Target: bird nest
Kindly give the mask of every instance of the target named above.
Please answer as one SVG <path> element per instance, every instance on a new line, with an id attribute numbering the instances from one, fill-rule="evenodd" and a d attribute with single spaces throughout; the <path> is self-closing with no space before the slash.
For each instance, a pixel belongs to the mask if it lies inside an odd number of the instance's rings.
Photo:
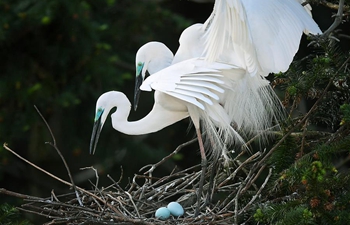
<path id="1" fill-rule="evenodd" d="M 72 188 L 70 193 L 56 195 L 53 190 L 50 197 L 44 198 L 22 194 L 0 188 L 0 193 L 21 198 L 26 202 L 17 209 L 45 217 L 51 220 L 45 224 L 169 224 L 233 224 L 244 223 L 252 220 L 252 213 L 261 200 L 260 195 L 272 175 L 272 168 L 268 169 L 267 175 L 262 176 L 262 172 L 267 170 L 265 161 L 274 150 L 276 146 L 268 151 L 260 152 L 253 154 L 247 153 L 246 148 L 242 151 L 225 166 L 218 160 L 210 164 L 205 175 L 205 180 L 202 195 L 197 198 L 198 187 L 201 175 L 201 166 L 197 165 L 180 171 L 174 169 L 169 175 L 159 178 L 152 175 L 156 168 L 177 153 L 184 147 L 196 141 L 192 140 L 181 145 L 173 152 L 155 164 L 141 168 L 140 171 L 150 168 L 142 174 L 136 174 L 126 188 L 122 188 L 117 181 L 107 175 L 111 182 L 110 186 L 103 188 L 98 188 L 98 171 L 92 167 L 86 168 L 94 170 L 96 175 L 96 183 L 92 185 L 94 190 L 87 190 L 75 185 L 68 165 L 61 152 L 57 147 L 55 138 L 48 124 L 37 108 L 36 108 L 46 125 L 54 142 L 47 142 L 56 150 L 65 166 L 70 178 L 70 183 L 50 173 L 19 155 L 4 143 L 4 148 L 20 159 L 37 169 Z M 181 204 L 185 211 L 184 215 L 176 218 L 172 216 L 166 220 L 160 220 L 155 217 L 156 210 L 174 200 Z"/>
<path id="2" fill-rule="evenodd" d="M 98 172 L 91 167 L 96 173 L 97 180 L 93 190 L 87 190 L 74 185 L 73 180 L 69 182 L 57 177 L 23 158 L 4 144 L 6 149 L 21 159 L 55 179 L 73 188 L 69 194 L 56 195 L 53 190 L 50 197 L 43 198 L 16 193 L 5 189 L 0 189 L 1 193 L 24 199 L 25 203 L 17 209 L 46 217 L 50 220 L 47 224 L 140 224 L 229 224 L 241 222 L 243 217 L 247 221 L 252 219 L 252 212 L 261 192 L 264 188 L 271 175 L 271 168 L 262 183 L 256 184 L 257 179 L 265 168 L 265 164 L 261 164 L 267 152 L 259 152 L 247 155 L 243 150 L 232 162 L 229 170 L 220 163 L 211 163 L 205 176 L 206 180 L 200 200 L 200 208 L 198 216 L 195 216 L 197 201 L 197 191 L 201 173 L 201 169 L 199 165 L 179 171 L 174 170 L 168 175 L 160 178 L 152 176 L 153 171 L 161 164 L 179 151 L 185 144 L 181 145 L 172 153 L 156 164 L 150 166 L 147 172 L 135 175 L 129 185 L 125 188 L 120 187 L 119 182 L 107 175 L 111 182 L 110 186 L 103 188 L 98 188 Z M 184 207 L 185 215 L 176 218 L 172 216 L 166 220 L 156 219 L 155 214 L 156 210 L 174 200 L 180 203 Z M 69 168 L 64 161 L 69 174 Z M 212 184 L 213 188 L 208 187 Z"/>

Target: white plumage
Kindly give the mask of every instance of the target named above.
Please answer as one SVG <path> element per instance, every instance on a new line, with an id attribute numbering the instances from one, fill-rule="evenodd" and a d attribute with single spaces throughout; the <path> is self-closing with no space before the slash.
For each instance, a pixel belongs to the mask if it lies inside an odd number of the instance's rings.
<path id="1" fill-rule="evenodd" d="M 155 90 L 154 96 L 155 102 L 152 111 L 141 120 L 131 122 L 127 120 L 132 105 L 123 93 L 114 91 L 101 95 L 96 104 L 95 122 L 90 145 L 90 152 L 94 152 L 103 125 L 111 109 L 117 107 L 116 111 L 111 115 L 113 128 L 126 134 L 135 135 L 155 132 L 189 116 L 195 126 L 202 160 L 202 174 L 198 193 L 201 193 L 207 161 L 203 143 L 201 129 L 209 139 L 212 152 L 215 158 L 222 156 L 227 160 L 226 146 L 234 144 L 244 144 L 244 140 L 238 132 L 245 135 L 255 134 L 271 127 L 280 115 L 280 103 L 265 77 L 270 73 L 283 72 L 287 70 L 298 48 L 302 34 L 318 34 L 322 32 L 311 16 L 311 8 L 308 4 L 302 8 L 301 4 L 305 0 L 216 0 L 213 11 L 204 24 L 195 24 L 184 30 L 179 39 L 179 47 L 175 55 L 163 44 L 158 42 L 150 42 L 141 47 L 136 55 L 136 79 L 134 105 L 136 110 L 140 90 L 149 91 Z M 196 214 L 200 211 L 198 201 Z M 147 74 L 151 75 L 145 80 Z"/>
<path id="2" fill-rule="evenodd" d="M 196 96 L 190 93 L 187 85 L 185 91 L 182 85 L 177 83 L 180 75 L 184 83 L 183 64 L 177 64 L 189 59 L 202 57 L 209 62 L 221 62 L 236 66 L 233 70 L 216 68 L 221 71 L 221 80 L 226 83 L 217 85 L 226 92 L 213 95 L 207 94 L 212 97 L 221 95 L 219 103 L 225 110 L 225 117 L 239 129 L 249 134 L 269 128 L 273 120 L 279 116 L 279 106 L 277 98 L 268 83 L 263 77 L 273 72 L 286 72 L 298 48 L 302 33 L 320 34 L 321 30 L 312 18 L 310 5 L 301 6 L 302 0 L 217 0 L 211 15 L 204 24 L 195 24 L 184 30 L 179 39 L 180 45 L 170 67 L 172 56 L 164 44 L 151 42 L 140 48 L 136 57 L 136 63 L 144 63 L 157 61 L 161 67 L 168 68 L 149 77 L 141 89 L 149 91 L 153 88 L 191 103 L 203 110 L 202 104 L 197 104 L 199 100 L 209 103 L 209 99 L 203 98 L 203 93 L 196 89 Z M 206 128 L 213 127 L 207 112 L 214 114 L 215 108 L 209 105 L 202 111 L 196 110 L 197 116 L 206 123 Z M 204 85 L 212 82 L 206 81 L 203 85 L 198 81 L 204 77 L 212 77 L 212 74 L 199 77 L 197 73 L 196 76 L 192 76 L 192 86 L 209 87 Z M 145 68 L 151 74 L 157 70 Z M 156 54 L 168 52 L 162 56 Z M 177 92 L 172 91 L 176 85 Z M 141 77 L 145 78 L 145 74 L 141 73 Z"/>

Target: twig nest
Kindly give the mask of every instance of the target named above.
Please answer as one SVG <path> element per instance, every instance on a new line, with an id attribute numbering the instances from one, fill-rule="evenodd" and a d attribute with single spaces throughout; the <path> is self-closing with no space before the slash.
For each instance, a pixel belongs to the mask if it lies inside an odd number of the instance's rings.
<path id="1" fill-rule="evenodd" d="M 184 210 L 182 206 L 177 202 L 170 202 L 167 206 L 168 209 L 173 216 L 178 217 L 183 215 L 184 214 Z"/>
<path id="2" fill-rule="evenodd" d="M 169 209 L 165 207 L 160 207 L 162 208 L 157 209 L 155 215 L 156 218 L 164 220 L 168 219 L 170 217 L 170 213 Z"/>

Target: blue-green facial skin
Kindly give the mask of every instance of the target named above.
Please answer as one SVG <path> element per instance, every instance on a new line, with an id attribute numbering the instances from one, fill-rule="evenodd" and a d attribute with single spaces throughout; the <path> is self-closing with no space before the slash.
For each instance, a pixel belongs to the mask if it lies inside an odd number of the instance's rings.
<path id="1" fill-rule="evenodd" d="M 139 76 L 141 73 L 144 65 L 145 64 L 140 62 L 137 64 L 136 71 L 136 76 Z"/>
<path id="2" fill-rule="evenodd" d="M 98 121 L 102 114 L 104 110 L 105 109 L 99 108 L 98 109 L 95 116 L 94 122 Z"/>

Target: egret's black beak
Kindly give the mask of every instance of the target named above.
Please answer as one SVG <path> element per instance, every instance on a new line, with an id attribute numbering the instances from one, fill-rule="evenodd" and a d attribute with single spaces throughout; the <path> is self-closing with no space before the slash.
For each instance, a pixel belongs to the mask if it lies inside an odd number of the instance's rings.
<path id="1" fill-rule="evenodd" d="M 143 81 L 142 72 L 139 73 L 141 74 L 137 74 L 135 82 L 134 100 L 134 109 L 136 112 L 137 108 L 139 99 L 141 90 L 140 89 L 141 84 L 142 86 Z"/>
<path id="2" fill-rule="evenodd" d="M 90 144 L 90 154 L 94 154 L 95 152 L 96 147 L 97 145 L 101 130 L 102 126 L 101 121 L 101 117 L 103 116 L 100 116 L 98 120 L 95 121 L 93 128 Z"/>

